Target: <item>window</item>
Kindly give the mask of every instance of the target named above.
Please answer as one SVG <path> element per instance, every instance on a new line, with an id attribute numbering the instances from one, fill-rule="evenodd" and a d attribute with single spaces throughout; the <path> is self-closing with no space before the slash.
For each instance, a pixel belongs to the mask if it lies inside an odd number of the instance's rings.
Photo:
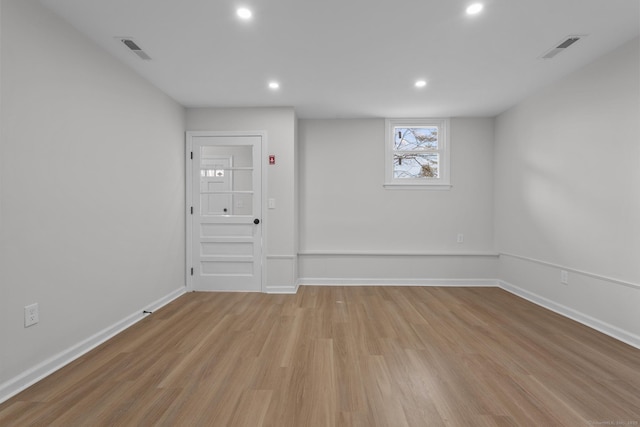
<path id="1" fill-rule="evenodd" d="M 387 119 L 386 124 L 386 131 L 385 188 L 414 189 L 450 189 L 449 170 L 450 159 L 448 135 L 449 119 Z"/>

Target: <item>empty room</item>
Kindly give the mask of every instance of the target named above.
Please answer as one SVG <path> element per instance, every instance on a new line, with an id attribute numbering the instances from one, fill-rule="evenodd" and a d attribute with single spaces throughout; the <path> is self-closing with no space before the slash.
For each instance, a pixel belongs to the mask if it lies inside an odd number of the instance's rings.
<path id="1" fill-rule="evenodd" d="M 0 426 L 559 426 L 640 425 L 640 2 L 633 0 L 336 1 L 0 0 Z"/>

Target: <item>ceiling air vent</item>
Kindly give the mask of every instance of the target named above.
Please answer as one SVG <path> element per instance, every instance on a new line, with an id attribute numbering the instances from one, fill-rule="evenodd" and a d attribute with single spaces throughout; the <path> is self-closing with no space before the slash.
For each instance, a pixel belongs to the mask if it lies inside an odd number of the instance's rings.
<path id="1" fill-rule="evenodd" d="M 140 58 L 144 60 L 151 60 L 151 57 L 138 46 L 132 39 L 128 38 L 120 38 L 119 40 L 128 48 Z"/>
<path id="2" fill-rule="evenodd" d="M 558 54 L 562 52 L 570 46 L 585 36 L 581 35 L 572 35 L 574 36 L 569 36 L 559 43 L 554 47 L 541 56 L 542 59 L 550 59 L 554 57 Z"/>

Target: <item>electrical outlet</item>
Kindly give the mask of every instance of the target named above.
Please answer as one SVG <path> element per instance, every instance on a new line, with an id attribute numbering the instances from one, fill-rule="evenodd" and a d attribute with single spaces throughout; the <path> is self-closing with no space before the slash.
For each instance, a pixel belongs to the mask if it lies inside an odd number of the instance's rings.
<path id="1" fill-rule="evenodd" d="M 568 285 L 568 279 L 569 281 L 568 272 L 565 270 L 561 270 L 560 275 L 560 282 L 563 284 Z"/>
<path id="2" fill-rule="evenodd" d="M 39 308 L 37 303 L 35 303 L 24 307 L 24 315 L 25 327 L 28 327 L 38 323 L 39 321 Z"/>
<path id="3" fill-rule="evenodd" d="M 460 233 L 457 236 L 457 243 L 463 243 L 464 241 L 464 234 Z"/>

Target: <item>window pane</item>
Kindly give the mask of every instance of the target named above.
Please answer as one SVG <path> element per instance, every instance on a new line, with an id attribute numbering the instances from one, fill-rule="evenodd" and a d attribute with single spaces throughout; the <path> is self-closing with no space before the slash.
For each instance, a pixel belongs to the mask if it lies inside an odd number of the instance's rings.
<path id="1" fill-rule="evenodd" d="M 216 177 L 222 179 L 224 179 L 225 172 L 224 169 L 201 169 L 201 177 L 209 177 L 207 178 Z M 221 168 L 224 166 L 220 165 L 219 167 Z"/>
<path id="2" fill-rule="evenodd" d="M 429 150 L 433 149 L 437 150 L 439 145 L 438 140 L 438 126 L 431 126 L 429 127 L 419 127 L 415 128 L 397 127 L 394 128 L 394 150 L 410 150 L 412 151 L 428 149 Z"/>
<path id="3" fill-rule="evenodd" d="M 396 152 L 394 155 L 394 178 L 407 178 L 411 179 L 420 178 L 439 178 L 439 155 L 436 153 L 423 154 L 413 153 L 400 153 Z"/>

